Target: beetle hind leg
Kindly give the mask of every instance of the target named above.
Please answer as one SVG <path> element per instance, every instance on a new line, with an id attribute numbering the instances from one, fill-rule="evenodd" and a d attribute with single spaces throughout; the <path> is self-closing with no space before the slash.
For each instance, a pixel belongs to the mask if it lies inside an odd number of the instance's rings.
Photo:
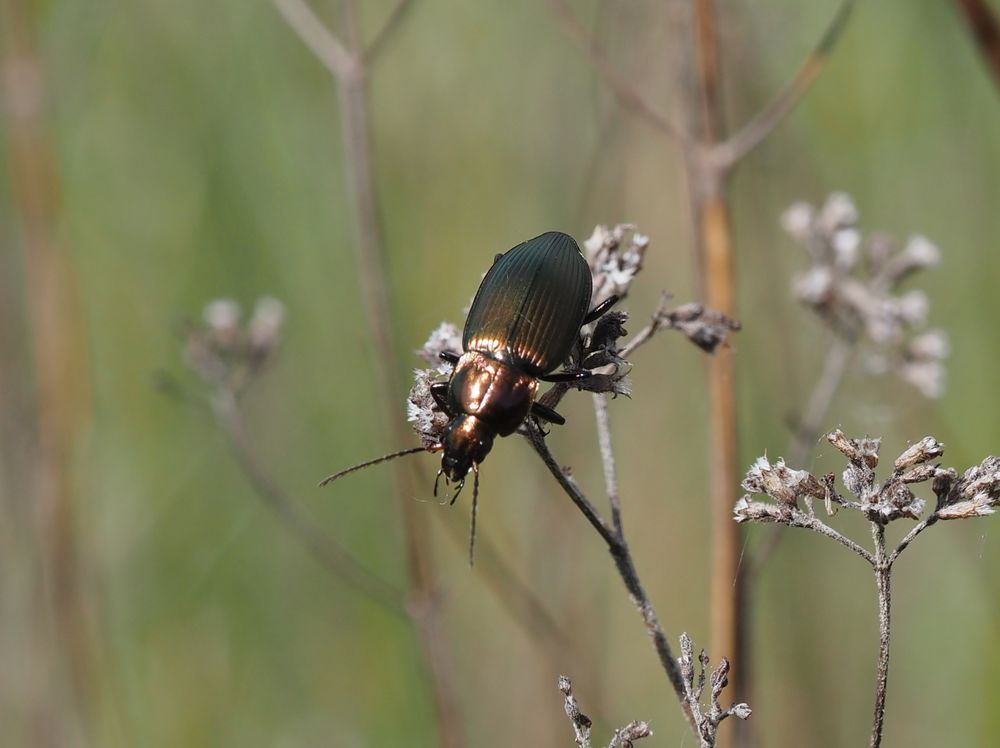
<path id="1" fill-rule="evenodd" d="M 566 421 L 564 417 L 554 410 L 538 402 L 534 402 L 531 406 L 531 414 L 541 420 L 558 425 L 564 425 Z"/>

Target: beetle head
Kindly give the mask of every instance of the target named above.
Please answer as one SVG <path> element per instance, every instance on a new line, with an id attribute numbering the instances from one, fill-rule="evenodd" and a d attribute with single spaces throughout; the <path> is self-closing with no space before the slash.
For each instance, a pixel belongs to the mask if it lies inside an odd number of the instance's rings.
<path id="1" fill-rule="evenodd" d="M 464 414 L 453 419 L 443 431 L 441 441 L 443 452 L 441 467 L 442 472 L 449 481 L 461 482 L 472 467 L 481 463 L 492 448 L 495 432 L 491 426 L 481 419 L 472 415 Z"/>

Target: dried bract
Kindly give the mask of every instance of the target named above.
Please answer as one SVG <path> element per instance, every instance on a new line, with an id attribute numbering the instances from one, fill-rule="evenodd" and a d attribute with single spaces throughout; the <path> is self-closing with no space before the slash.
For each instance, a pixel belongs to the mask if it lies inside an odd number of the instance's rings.
<path id="1" fill-rule="evenodd" d="M 925 463 L 942 455 L 944 451 L 944 445 L 931 436 L 926 436 L 906 449 L 894 462 L 895 471 L 904 471 L 911 467 Z"/>
<path id="2" fill-rule="evenodd" d="M 727 340 L 730 333 L 741 329 L 741 323 L 713 309 L 707 309 L 696 303 L 690 303 L 678 307 L 671 311 L 664 313 L 669 326 L 681 332 L 692 342 L 706 352 L 712 353 Z"/>

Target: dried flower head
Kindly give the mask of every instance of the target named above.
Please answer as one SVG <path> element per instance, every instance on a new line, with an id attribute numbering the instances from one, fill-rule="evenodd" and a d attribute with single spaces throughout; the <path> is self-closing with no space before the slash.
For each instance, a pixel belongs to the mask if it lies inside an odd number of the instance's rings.
<path id="1" fill-rule="evenodd" d="M 242 313 L 238 303 L 230 299 L 216 299 L 206 304 L 202 314 L 202 325 L 194 325 L 188 330 L 184 348 L 185 363 L 205 382 L 214 387 L 228 387 L 238 392 L 271 360 L 280 342 L 285 316 L 284 304 L 272 297 L 266 296 L 257 300 L 250 321 L 242 325 Z"/>
<path id="2" fill-rule="evenodd" d="M 991 515 L 1000 503 L 1000 457 L 988 457 L 980 464 L 968 469 L 960 478 L 954 468 L 943 468 L 932 462 L 944 454 L 944 445 L 932 436 L 926 436 L 907 447 L 894 461 L 892 474 L 880 483 L 875 474 L 881 440 L 874 438 L 847 438 L 840 429 L 827 434 L 827 440 L 849 459 L 842 476 L 844 486 L 858 501 L 847 500 L 834 491 L 832 474 L 819 479 L 805 471 L 789 469 L 781 459 L 773 465 L 764 457 L 759 457 L 749 469 L 741 486 L 752 494 L 765 494 L 774 500 L 774 504 L 752 500 L 750 495 L 742 497 L 734 507 L 734 519 L 738 522 L 754 521 L 783 523 L 804 526 L 798 499 L 808 502 L 816 498 L 862 512 L 869 520 L 883 524 L 902 518 L 917 520 L 925 514 L 926 502 L 913 492 L 912 486 L 929 481 L 937 499 L 934 511 L 927 521 Z"/>
<path id="3" fill-rule="evenodd" d="M 649 237 L 638 232 L 636 226 L 631 224 L 620 224 L 610 228 L 603 225 L 596 226 L 591 236 L 583 242 L 583 249 L 594 276 L 592 303 L 592 307 L 613 295 L 624 298 L 637 274 L 641 271 L 644 257 L 649 244 Z"/>
<path id="4" fill-rule="evenodd" d="M 943 395 L 945 370 L 943 362 L 948 352 L 947 339 L 939 332 L 933 332 L 933 339 L 921 340 L 927 333 L 921 333 L 929 315 L 930 307 L 926 294 L 918 289 L 899 291 L 900 282 L 918 271 L 935 266 L 940 261 L 940 251 L 925 236 L 910 237 L 902 247 L 890 236 L 875 233 L 865 238 L 858 227 L 859 213 L 851 198 L 843 193 L 832 193 L 820 209 L 803 202 L 793 204 L 781 217 L 781 224 L 790 237 L 803 246 L 812 264 L 793 280 L 793 293 L 800 302 L 811 309 L 840 336 L 852 340 L 866 340 L 875 352 L 866 357 L 872 372 L 894 371 L 928 398 Z"/>

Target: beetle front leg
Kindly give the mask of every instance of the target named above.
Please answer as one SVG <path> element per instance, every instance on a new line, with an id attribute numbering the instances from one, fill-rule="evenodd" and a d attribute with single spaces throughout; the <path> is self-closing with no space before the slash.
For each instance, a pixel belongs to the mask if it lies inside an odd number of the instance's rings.
<path id="1" fill-rule="evenodd" d="M 448 383 L 444 382 L 438 382 L 430 385 L 430 393 L 438 407 L 450 418 L 452 415 L 447 403 Z"/>
<path id="2" fill-rule="evenodd" d="M 566 370 L 544 375 L 538 377 L 539 380 L 549 383 L 570 383 L 582 380 L 593 376 L 593 372 L 583 369 Z"/>

